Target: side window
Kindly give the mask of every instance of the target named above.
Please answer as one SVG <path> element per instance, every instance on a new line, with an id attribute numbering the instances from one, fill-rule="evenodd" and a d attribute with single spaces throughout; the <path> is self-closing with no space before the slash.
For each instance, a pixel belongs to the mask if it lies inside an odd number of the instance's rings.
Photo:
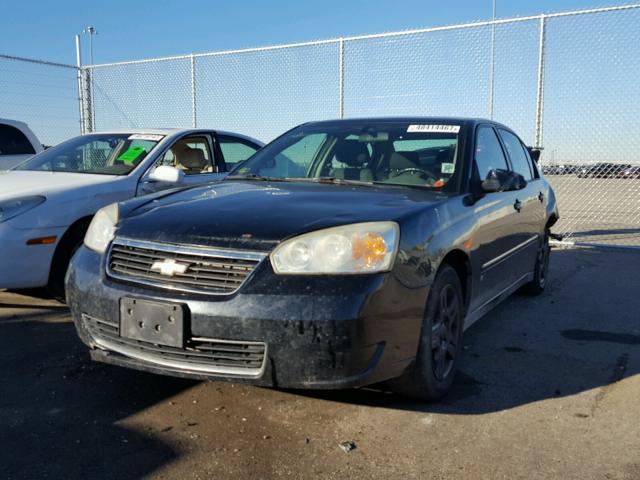
<path id="1" fill-rule="evenodd" d="M 520 140 L 513 134 L 505 130 L 500 129 L 500 134 L 506 147 L 514 171 L 520 174 L 528 181 L 532 180 L 533 176 L 529 158 L 528 157 L 523 150 Z"/>
<path id="2" fill-rule="evenodd" d="M 488 172 L 493 169 L 499 169 L 508 170 L 508 165 L 496 134 L 493 127 L 480 127 L 477 132 L 475 151 L 475 159 L 480 179 L 483 180 L 487 177 Z"/>
<path id="3" fill-rule="evenodd" d="M 10 155 L 35 154 L 35 150 L 25 135 L 18 129 L 12 126 L 2 124 L 0 127 L 0 155 Z"/>
<path id="4" fill-rule="evenodd" d="M 247 159 L 257 151 L 260 147 L 246 140 L 236 137 L 222 135 L 218 135 L 218 142 L 224 158 L 227 170 L 231 170 L 239 163 Z"/>
<path id="5" fill-rule="evenodd" d="M 156 165 L 166 165 L 175 167 L 184 171 L 185 175 L 204 174 L 214 172 L 208 140 L 206 137 L 198 136 L 182 138 L 175 142 L 166 152 Z"/>
<path id="6" fill-rule="evenodd" d="M 538 170 L 538 168 L 529 151 L 525 145 L 521 142 L 521 146 L 523 150 L 528 163 L 531 169 L 533 176 L 534 179 L 540 178 Z"/>

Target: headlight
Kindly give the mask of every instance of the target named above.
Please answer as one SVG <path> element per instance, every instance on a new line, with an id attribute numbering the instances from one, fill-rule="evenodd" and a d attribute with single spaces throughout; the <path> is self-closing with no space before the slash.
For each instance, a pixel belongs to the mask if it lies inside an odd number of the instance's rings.
<path id="1" fill-rule="evenodd" d="M 0 201 L 0 223 L 1 223 L 26 212 L 46 201 L 46 197 L 42 196 L 31 196 L 3 201 Z"/>
<path id="2" fill-rule="evenodd" d="M 103 253 L 111 241 L 114 237 L 116 226 L 119 220 L 119 209 L 117 203 L 113 203 L 99 210 L 94 216 L 85 236 L 84 242 L 87 247 L 99 253 Z"/>
<path id="3" fill-rule="evenodd" d="M 381 272 L 390 270 L 394 261 L 399 241 L 399 226 L 394 222 L 371 222 L 335 227 L 304 234 L 285 241 L 274 250 L 270 256 L 274 271 L 278 274 L 353 274 Z"/>

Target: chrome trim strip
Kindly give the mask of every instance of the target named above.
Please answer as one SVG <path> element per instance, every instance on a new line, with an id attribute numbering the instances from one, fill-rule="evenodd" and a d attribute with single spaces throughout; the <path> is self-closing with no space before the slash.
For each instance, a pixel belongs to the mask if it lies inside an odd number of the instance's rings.
<path id="1" fill-rule="evenodd" d="M 498 263 L 507 257 L 519 250 L 525 247 L 534 241 L 539 239 L 538 234 L 532 237 L 503 253 L 482 265 L 482 269 L 486 269 Z"/>
<path id="2" fill-rule="evenodd" d="M 246 260 L 261 260 L 266 257 L 268 253 L 249 251 L 242 251 L 213 247 L 203 247 L 185 246 L 176 244 L 160 243 L 131 239 L 124 237 L 117 237 L 112 243 L 112 247 L 114 244 L 126 246 L 143 248 L 172 253 L 179 253 L 212 257 Z"/>
<path id="3" fill-rule="evenodd" d="M 105 256 L 105 273 L 111 278 L 137 284 L 173 291 L 215 296 L 226 296 L 235 294 L 249 279 L 262 260 L 267 257 L 268 253 L 217 248 L 183 246 L 175 244 L 158 243 L 136 240 L 122 237 L 118 237 L 112 241 Z M 253 270 L 246 276 L 244 280 L 236 289 L 226 292 L 218 292 L 178 285 L 172 285 L 157 281 L 117 273 L 110 269 L 110 261 L 114 245 L 118 245 L 142 248 L 164 252 L 205 256 L 215 258 L 242 260 L 252 260 L 258 262 Z"/>
<path id="4" fill-rule="evenodd" d="M 263 375 L 266 367 L 267 353 L 267 344 L 260 342 L 240 342 L 216 340 L 216 342 L 227 343 L 238 343 L 264 346 L 264 356 L 260 369 L 252 368 L 227 367 L 225 366 L 215 367 L 203 363 L 181 362 L 177 360 L 171 360 L 148 354 L 126 346 L 119 345 L 103 338 L 97 338 L 92 336 L 97 347 L 107 351 L 112 351 L 127 357 L 143 361 L 151 364 L 173 368 L 178 370 L 217 375 L 229 375 L 256 378 Z"/>

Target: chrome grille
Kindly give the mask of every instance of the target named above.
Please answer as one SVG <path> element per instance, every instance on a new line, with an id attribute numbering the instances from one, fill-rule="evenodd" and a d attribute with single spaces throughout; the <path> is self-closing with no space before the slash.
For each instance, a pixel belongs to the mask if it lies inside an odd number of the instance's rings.
<path id="1" fill-rule="evenodd" d="M 189 247 L 124 239 L 115 239 L 108 254 L 107 273 L 113 278 L 160 287 L 197 293 L 218 294 L 229 294 L 237 291 L 266 254 L 259 252 L 255 252 Z M 170 265 L 176 265 L 187 269 L 166 274 L 151 268 L 155 265 L 161 265 L 164 261 L 175 262 Z"/>
<path id="2" fill-rule="evenodd" d="M 266 355 L 266 344 L 259 342 L 234 341 L 199 337 L 192 337 L 187 340 L 184 348 L 179 348 L 164 346 L 142 341 L 120 337 L 118 324 L 83 313 L 82 318 L 83 324 L 97 345 L 105 349 L 148 362 L 177 369 L 205 373 L 250 376 L 260 376 L 264 371 Z"/>

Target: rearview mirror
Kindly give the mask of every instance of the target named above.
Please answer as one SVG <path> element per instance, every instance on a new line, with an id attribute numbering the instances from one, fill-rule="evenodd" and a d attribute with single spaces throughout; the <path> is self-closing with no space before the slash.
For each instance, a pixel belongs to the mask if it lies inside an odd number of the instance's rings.
<path id="1" fill-rule="evenodd" d="M 185 175 L 183 171 L 177 168 L 170 166 L 163 165 L 157 167 L 149 174 L 148 179 L 149 181 L 158 182 L 174 183 L 178 183 L 182 182 Z"/>
<path id="2" fill-rule="evenodd" d="M 487 193 L 507 191 L 519 190 L 525 187 L 527 183 L 523 176 L 513 171 L 500 169 L 493 169 L 488 172 L 486 179 L 482 181 L 482 190 Z"/>

